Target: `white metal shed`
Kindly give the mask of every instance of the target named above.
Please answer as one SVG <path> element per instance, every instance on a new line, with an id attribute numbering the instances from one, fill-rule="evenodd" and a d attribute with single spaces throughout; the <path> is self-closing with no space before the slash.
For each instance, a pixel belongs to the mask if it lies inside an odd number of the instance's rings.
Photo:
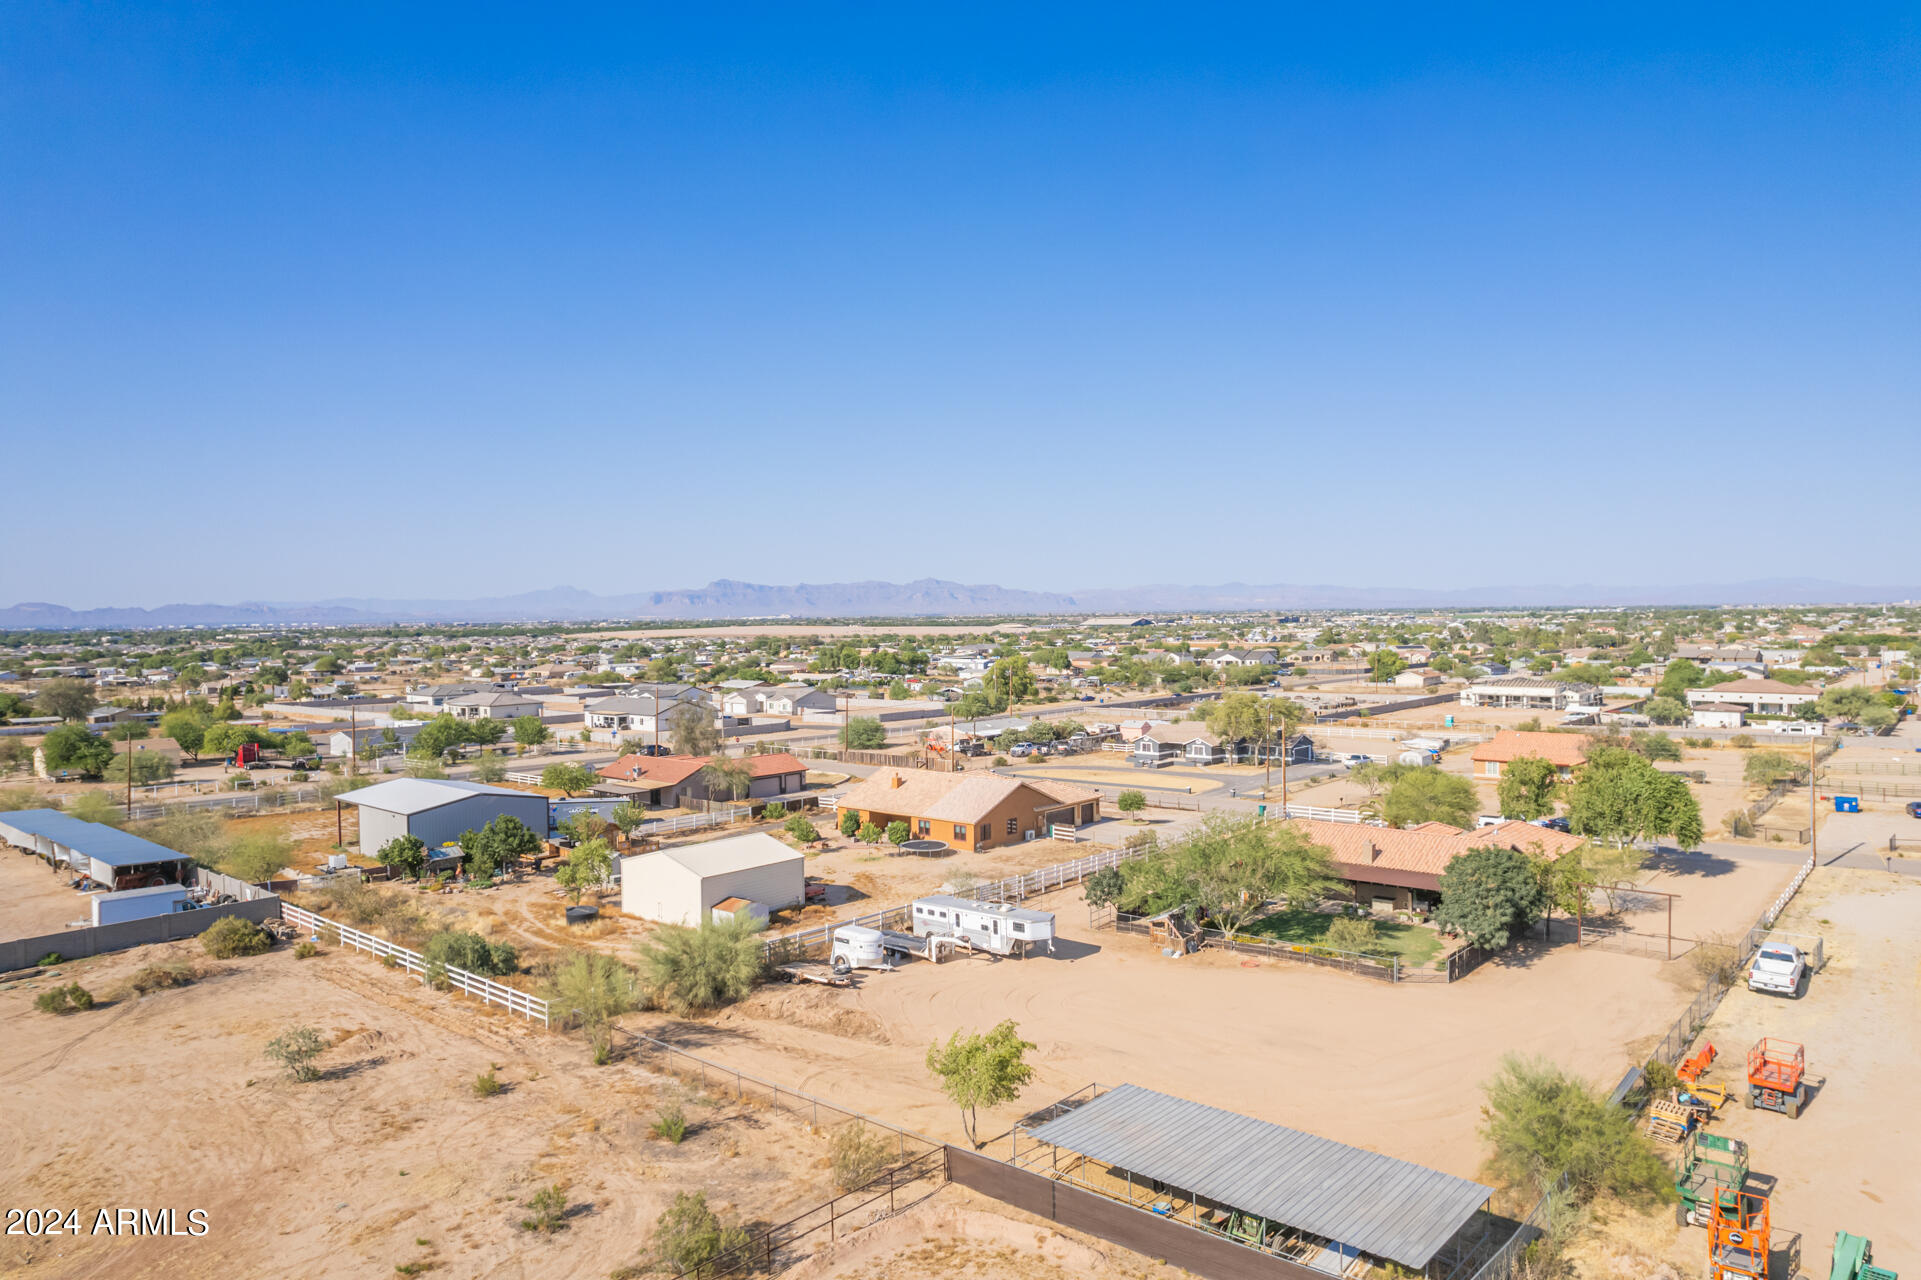
<path id="1" fill-rule="evenodd" d="M 805 891 L 804 856 L 767 833 L 751 833 L 622 858 L 622 912 L 641 918 L 692 926 L 709 917 L 713 907 L 727 898 L 738 898 L 776 910 L 802 903 Z"/>

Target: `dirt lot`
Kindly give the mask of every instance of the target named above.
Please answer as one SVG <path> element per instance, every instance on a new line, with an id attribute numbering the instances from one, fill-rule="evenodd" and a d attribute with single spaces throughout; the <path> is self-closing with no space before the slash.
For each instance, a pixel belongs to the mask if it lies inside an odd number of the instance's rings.
<path id="1" fill-rule="evenodd" d="M 57 872 L 42 859 L 0 846 L 0 938 L 14 939 L 58 932 L 81 922 L 91 923 L 91 911 L 87 896 L 67 887 L 72 873 Z"/>
<path id="2" fill-rule="evenodd" d="M 1710 1128 L 1750 1143 L 1753 1174 L 1773 1179 L 1772 1207 L 1776 1248 L 1795 1232 L 1803 1241 L 1802 1272 L 1824 1275 L 1833 1234 L 1840 1229 L 1871 1238 L 1878 1263 L 1906 1272 L 1921 1258 L 1921 1164 L 1914 1155 L 1921 1125 L 1911 1101 L 1914 1063 L 1921 1052 L 1921 941 L 1912 924 L 1921 907 L 1921 882 L 1880 872 L 1829 868 L 1818 871 L 1779 923 L 1783 932 L 1822 934 L 1830 959 L 1798 1001 L 1733 990 L 1702 1033 L 1721 1053 L 1706 1079 L 1735 1088 L 1742 1082 L 1745 1051 L 1763 1035 L 1804 1043 L 1814 1094 L 1797 1119 L 1731 1103 Z M 1704 1231 L 1674 1226 L 1666 1214 L 1623 1217 L 1590 1248 L 1597 1253 L 1611 1244 L 1630 1246 L 1684 1268 L 1702 1265 Z"/>
<path id="3" fill-rule="evenodd" d="M 775 1220 L 830 1196 L 825 1139 L 782 1116 L 691 1097 L 680 1083 L 627 1063 L 591 1068 L 578 1038 L 555 1037 L 450 995 L 430 994 L 363 957 L 331 952 L 300 962 L 285 948 L 249 960 L 210 962 L 189 942 L 61 965 L 58 981 L 77 980 L 104 997 L 132 970 L 166 955 L 193 956 L 213 971 L 196 985 L 107 1001 L 90 1012 L 58 1018 L 32 1010 L 33 995 L 50 977 L 0 991 L 0 1082 L 10 1102 L 0 1112 L 0 1204 L 78 1209 L 88 1226 L 97 1208 L 142 1207 L 206 1210 L 211 1230 L 204 1238 L 0 1237 L 0 1273 L 55 1277 L 296 1275 L 366 1277 L 413 1263 L 454 1276 L 597 1275 L 643 1260 L 652 1225 L 677 1190 L 704 1190 L 721 1213 Z M 322 1080 L 293 1084 L 260 1051 L 269 1037 L 302 1022 L 323 1034 Z M 529 1194 L 557 1182 L 568 1186 L 567 1229 L 546 1237 L 517 1230 Z M 664 1101 L 683 1098 L 694 1131 L 677 1147 L 647 1132 Z M 469 1083 L 492 1065 L 508 1090 L 488 1100 L 474 1097 Z"/>
<path id="4" fill-rule="evenodd" d="M 1016 961 L 974 957 L 862 975 L 856 989 L 771 988 L 706 1024 L 672 1024 L 644 1014 L 641 1020 L 702 1044 L 709 1055 L 831 1097 L 858 1097 L 873 1111 L 928 1133 L 959 1137 L 957 1114 L 930 1084 L 922 1063 L 927 1044 L 958 1029 L 981 1029 L 1010 1016 L 1037 1045 L 1038 1077 L 1024 1097 L 1029 1107 L 1096 1082 L 1137 1082 L 1472 1177 L 1484 1157 L 1477 1129 L 1478 1087 L 1507 1051 L 1546 1055 L 1609 1087 L 1679 1013 L 1697 982 L 1690 966 L 1594 948 L 1525 949 L 1455 985 L 1387 984 L 1281 961 L 1256 961 L 1216 951 L 1168 960 L 1148 939 L 1090 930 L 1079 889 L 1037 901 L 1057 913 L 1057 953 Z M 1772 867 L 1735 877 L 1750 883 L 1717 912 L 1701 911 L 1701 921 L 1743 928 L 1792 869 Z M 984 1130 L 1011 1122 L 1024 1108 L 1017 1105 L 982 1119 Z"/>

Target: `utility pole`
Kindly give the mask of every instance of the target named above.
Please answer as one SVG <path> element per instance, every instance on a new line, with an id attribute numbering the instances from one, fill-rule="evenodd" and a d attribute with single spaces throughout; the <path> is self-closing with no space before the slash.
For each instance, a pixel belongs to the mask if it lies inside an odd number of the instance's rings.
<path id="1" fill-rule="evenodd" d="M 1810 817 L 1810 861 L 1818 865 L 1818 815 L 1816 811 L 1818 798 L 1815 774 L 1816 770 L 1816 751 L 1814 737 L 1810 734 L 1809 757 Z"/>
<path id="2" fill-rule="evenodd" d="M 357 776 L 357 762 L 359 746 L 357 738 L 357 703 L 352 703 L 350 707 L 350 733 L 349 774 L 350 778 Z"/>
<path id="3" fill-rule="evenodd" d="M 133 739 L 130 731 L 126 738 L 127 744 L 126 768 L 127 772 L 126 799 L 125 804 L 129 821 L 132 816 L 132 796 L 134 771 L 133 764 Z"/>

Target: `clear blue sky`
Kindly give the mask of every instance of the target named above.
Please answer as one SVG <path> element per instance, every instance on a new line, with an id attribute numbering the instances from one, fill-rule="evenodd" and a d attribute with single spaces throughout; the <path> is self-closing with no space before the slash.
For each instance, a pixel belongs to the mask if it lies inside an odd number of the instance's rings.
<path id="1" fill-rule="evenodd" d="M 1921 461 L 1921 29 L 1912 7 L 1421 7 L 1354 14 L 1107 5 L 772 7 L 705 21 L 692 5 L 569 17 L 526 7 L 11 5 L 0 11 L 0 425 L 9 512 L 0 597 L 86 605 L 506 593 L 566 582 L 607 592 L 696 585 L 718 576 L 778 582 L 933 576 L 1038 588 L 1231 581 L 1443 586 L 1528 582 L 1688 583 L 1803 574 L 1877 583 L 1921 581 L 1914 516 Z"/>

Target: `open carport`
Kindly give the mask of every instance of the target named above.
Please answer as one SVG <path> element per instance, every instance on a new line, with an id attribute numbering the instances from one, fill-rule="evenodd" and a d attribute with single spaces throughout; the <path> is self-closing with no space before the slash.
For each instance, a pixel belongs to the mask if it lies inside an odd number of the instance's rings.
<path id="1" fill-rule="evenodd" d="M 950 1177 L 985 1193 L 1212 1277 L 1358 1277 L 1387 1262 L 1439 1279 L 1468 1275 L 1514 1232 L 1514 1224 L 1485 1212 L 1493 1189 L 1464 1178 L 1261 1120 L 1125 1083 L 1107 1091 L 1085 1090 L 1031 1117 L 994 1145 L 999 1161 L 950 1153 Z M 1081 1192 L 1114 1204 L 1105 1209 Z"/>

